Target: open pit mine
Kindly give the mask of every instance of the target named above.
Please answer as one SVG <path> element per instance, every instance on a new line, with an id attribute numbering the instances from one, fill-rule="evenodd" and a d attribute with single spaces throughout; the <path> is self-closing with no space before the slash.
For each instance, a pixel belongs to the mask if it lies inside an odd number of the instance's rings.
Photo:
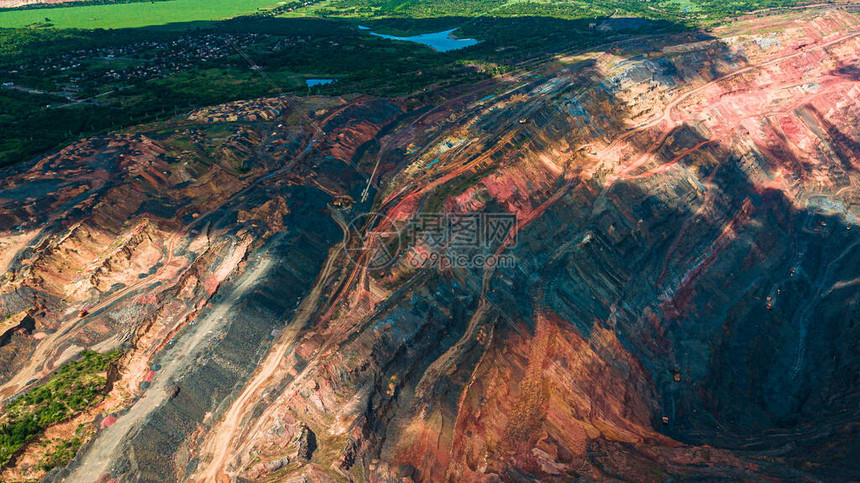
<path id="1" fill-rule="evenodd" d="M 3 171 L 0 204 L 0 396 L 7 407 L 51 380 L 60 368 L 98 353 L 114 355 L 94 372 L 101 384 L 94 403 L 53 422 L 11 455 L 0 481 L 406 481 L 737 480 L 846 481 L 860 472 L 860 13 L 824 6 L 761 18 L 743 19 L 710 32 L 641 37 L 525 64 L 505 77 L 398 98 L 346 97 L 265 98 L 205 108 L 164 122 L 82 140 L 57 152 Z M 516 221 L 490 255 L 507 255 L 515 264 L 415 265 L 433 240 L 405 234 L 418 216 L 505 215 Z M 48 469 L 38 462 L 74 435 L 71 462 Z"/>

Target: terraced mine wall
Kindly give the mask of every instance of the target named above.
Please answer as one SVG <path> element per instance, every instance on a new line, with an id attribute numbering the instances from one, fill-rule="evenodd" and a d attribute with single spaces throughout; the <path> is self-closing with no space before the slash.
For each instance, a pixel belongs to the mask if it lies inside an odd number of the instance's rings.
<path id="1" fill-rule="evenodd" d="M 109 258 L 114 272 L 102 270 L 69 291 L 85 304 L 124 281 L 169 323 L 176 306 L 189 321 L 175 339 L 157 334 L 129 366 L 156 354 L 152 383 L 112 427 L 103 428 L 70 469 L 70 481 L 87 481 L 83 469 L 100 468 L 122 479 L 260 479 L 453 480 L 760 480 L 847 480 L 857 473 L 858 359 L 858 156 L 860 89 L 854 69 L 860 48 L 860 20 L 847 12 L 827 10 L 772 20 L 773 31 L 758 32 L 753 24 L 729 26 L 708 38 L 653 39 L 635 46 L 635 57 L 615 47 L 582 59 L 558 59 L 538 69 L 453 92 L 451 103 L 420 110 L 394 126 L 383 126 L 402 114 L 399 100 L 313 100 L 329 107 L 319 121 L 342 135 L 322 143 L 310 129 L 241 126 L 218 145 L 224 126 L 175 129 L 163 139 L 194 137 L 199 156 L 213 147 L 231 151 L 215 170 L 202 161 L 185 169 L 186 140 L 167 162 L 157 154 L 122 163 L 146 189 L 126 189 L 111 198 L 160 199 L 172 191 L 151 189 L 165 176 L 193 200 L 218 200 L 202 206 L 176 202 L 177 217 L 194 229 L 185 235 L 166 222 L 147 234 L 107 222 L 109 237 L 88 225 L 73 231 L 78 240 L 133 240 L 141 258 L 165 265 L 148 275 L 173 287 L 154 302 L 133 283 L 120 256 Z M 350 163 L 372 169 L 378 159 L 380 168 L 374 208 L 400 221 L 420 212 L 516 214 L 519 239 L 505 251 L 517 259 L 515 268 L 493 269 L 484 265 L 423 270 L 408 266 L 405 256 L 382 272 L 338 262 L 318 304 L 263 358 L 272 329 L 281 328 L 322 267 L 326 249 L 342 235 L 323 207 L 332 198 L 310 188 L 283 188 L 293 182 L 316 184 L 342 202 L 365 186 Z M 110 304 L 87 317 L 36 317 L 36 331 L 70 322 L 81 331 L 68 341 L 48 333 L 55 350 L 39 356 L 58 361 L 73 344 L 96 343 L 131 324 L 103 326 Z M 28 284 L 64 288 L 75 269 L 45 256 L 43 277 Z M 10 394 L 44 372 L 36 366 L 7 384 Z M 255 177 L 223 174 L 243 158 Z M 270 147 L 290 145 L 281 156 L 262 155 L 257 143 Z M 15 225 L 27 222 L 18 204 L 9 209 Z M 170 277 L 178 262 L 189 283 Z M 150 247 L 162 239 L 181 253 Z M 317 448 L 295 448 L 312 434 Z M 123 204 L 109 220 L 128 218 Z"/>
<path id="2" fill-rule="evenodd" d="M 843 65 L 857 58 L 857 19 L 840 11 L 779 24 L 780 32 L 758 35 L 746 30 L 688 44 L 657 46 L 647 53 L 609 63 L 581 61 L 499 95 L 393 131 L 390 150 L 410 153 L 413 132 L 433 132 L 414 155 L 415 165 L 398 173 L 390 189 L 382 191 L 381 209 L 395 218 L 407 212 L 516 213 L 522 222 L 517 245 L 509 249 L 519 265 L 514 270 L 452 269 L 435 278 L 416 274 L 403 264 L 349 286 L 341 300 L 346 310 L 325 312 L 296 345 L 275 395 L 249 413 L 252 428 L 309 424 L 321 448 L 310 464 L 270 474 L 256 463 L 280 459 L 284 440 L 297 433 L 238 429 L 222 470 L 232 476 L 314 475 L 336 463 L 341 470 L 373 479 L 476 480 L 662 479 L 849 478 L 858 470 L 852 460 L 858 404 L 858 257 L 856 202 L 858 160 L 855 151 L 858 87 Z M 448 347 L 425 358 L 423 331 L 440 338 Z M 469 310 L 457 314 L 454 308 L 461 297 Z"/>
<path id="3" fill-rule="evenodd" d="M 857 340 L 860 328 L 845 321 L 856 320 L 860 292 L 855 285 L 832 290 L 839 280 L 853 280 L 860 260 L 860 243 L 855 230 L 840 217 L 796 209 L 777 191 L 756 192 L 735 159 L 716 168 L 711 194 L 717 198 L 705 202 L 696 187 L 683 176 L 662 176 L 659 185 L 618 184 L 601 196 L 597 186 L 580 185 L 522 233 L 518 259 L 535 268 L 545 286 L 544 307 L 573 322 L 583 336 L 594 332 L 592 321 L 615 332 L 648 373 L 655 389 L 647 398 L 652 425 L 673 438 L 689 444 L 713 444 L 723 448 L 774 450 L 784 446 L 786 431 L 805 438 L 792 453 L 798 457 L 820 445 L 818 438 L 851 438 L 840 431 L 860 402 L 855 392 L 842 392 L 860 366 L 856 351 L 840 341 Z M 572 242 L 573 248 L 547 264 L 544 247 Z M 737 216 L 745 217 L 728 244 L 720 239 L 724 229 Z M 592 335 L 592 343 L 611 360 L 613 349 Z M 705 203 L 713 204 L 707 217 L 696 217 L 696 210 Z M 700 155 L 732 160 L 732 154 L 716 151 Z M 848 477 L 844 466 L 831 475 L 836 478 Z M 674 242 L 680 234 L 685 236 L 683 246 Z M 600 207 L 582 213 L 580 206 Z M 654 197 L 655 189 L 668 195 Z M 660 424 L 664 415 L 670 423 Z"/>
<path id="4" fill-rule="evenodd" d="M 170 397 L 145 420 L 140 422 L 123 442 L 120 451 L 122 455 L 112 466 L 112 475 L 134 475 L 135 481 L 162 481 L 166 478 L 183 479 L 183 467 L 193 468 L 196 462 L 193 456 L 195 437 L 201 426 L 217 421 L 228 403 L 265 354 L 271 341 L 292 317 L 299 301 L 306 295 L 328 255 L 329 248 L 342 238 L 342 231 L 328 214 L 327 206 L 332 200 L 331 196 L 313 187 L 290 186 L 248 194 L 249 198 L 275 196 L 284 196 L 291 209 L 284 217 L 284 229 L 248 255 L 246 273 L 256 274 L 255 267 L 267 262 L 260 275 L 247 281 L 247 287 L 237 295 L 238 287 L 227 286 L 219 290 L 207 307 L 198 314 L 196 320 L 206 320 L 222 303 L 228 307 L 215 330 L 208 333 L 204 350 L 194 353 L 177 353 L 169 349 L 151 361 L 155 368 L 165 367 L 170 359 L 183 359 L 181 372 L 168 376 L 157 373 L 155 377 L 169 377 Z M 217 232 L 235 224 L 237 209 L 228 209 L 207 220 Z M 75 468 L 74 463 L 69 470 L 56 474 L 54 480 L 59 481 Z M 237 276 L 234 286 L 244 279 Z"/>

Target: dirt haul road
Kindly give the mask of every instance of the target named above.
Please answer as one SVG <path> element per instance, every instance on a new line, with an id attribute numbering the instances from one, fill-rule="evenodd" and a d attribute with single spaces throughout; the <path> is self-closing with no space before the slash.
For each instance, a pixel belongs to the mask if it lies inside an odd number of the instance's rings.
<path id="1" fill-rule="evenodd" d="M 200 463 L 206 469 L 195 479 L 203 481 L 230 481 L 225 477 L 224 468 L 229 458 L 239 426 L 248 412 L 259 399 L 261 390 L 264 389 L 272 376 L 280 366 L 285 354 L 316 310 L 322 291 L 334 269 L 334 263 L 338 258 L 339 251 L 344 248 L 348 235 L 348 229 L 345 223 L 339 216 L 334 216 L 335 220 L 344 232 L 344 240 L 331 249 L 328 260 L 320 275 L 316 284 L 300 306 L 293 320 L 283 332 L 277 342 L 238 398 L 233 402 L 224 418 L 210 433 L 209 442 L 202 455 L 211 455 L 211 461 Z"/>

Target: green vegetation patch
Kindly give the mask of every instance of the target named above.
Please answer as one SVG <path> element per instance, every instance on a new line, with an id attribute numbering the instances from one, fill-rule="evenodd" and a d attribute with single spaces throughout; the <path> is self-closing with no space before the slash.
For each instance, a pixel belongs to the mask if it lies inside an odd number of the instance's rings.
<path id="1" fill-rule="evenodd" d="M 9 404 L 0 424 L 0 467 L 5 466 L 17 450 L 40 434 L 49 426 L 65 420 L 79 412 L 95 404 L 102 399 L 106 381 L 105 373 L 110 365 L 120 357 L 120 351 L 114 351 L 104 354 L 91 351 L 84 351 L 79 360 L 64 365 L 48 382 Z M 72 447 L 79 444 L 72 441 L 61 447 L 53 460 L 60 460 L 65 458 Z"/>
<path id="2" fill-rule="evenodd" d="M 457 16 L 471 18 L 505 16 L 512 17 L 541 16 L 565 19 L 597 18 L 609 15 L 675 21 L 686 21 L 705 24 L 726 22 L 734 16 L 757 10 L 820 3 L 812 0 L 591 0 L 329 0 L 299 11 L 322 16 L 367 19 L 398 18 L 431 18 Z"/>
<path id="3" fill-rule="evenodd" d="M 95 5 L 107 5 L 125 3 L 145 2 L 166 1 L 172 1 L 170 0 L 80 0 L 76 1 L 69 1 L 57 3 L 42 3 L 30 4 L 14 7 L 0 8 L 0 12 L 8 11 L 29 10 L 49 10 L 54 8 L 75 7 Z"/>
<path id="4" fill-rule="evenodd" d="M 738 15 L 758 10 L 788 7 L 813 3 L 818 3 L 811 1 L 789 0 L 692 0 L 696 11 L 702 12 L 704 17 L 710 20 L 720 20 L 724 21 Z"/>
<path id="5" fill-rule="evenodd" d="M 51 449 L 46 452 L 44 456 L 40 459 L 39 466 L 43 471 L 51 471 L 53 468 L 66 466 L 74 457 L 82 445 L 82 438 L 87 431 L 83 425 L 79 425 L 73 437 L 54 441 L 45 441 L 46 445 L 54 444 Z"/>
<path id="6" fill-rule="evenodd" d="M 406 0 L 332 0 L 324 7 L 319 6 L 314 10 L 317 15 L 340 16 L 363 18 L 428 18 L 448 16 L 458 16 L 472 18 L 487 16 L 544 16 L 567 19 L 593 18 L 615 14 L 623 16 L 634 15 L 645 18 L 674 19 L 679 12 L 675 4 L 665 0 L 656 0 L 645 2 L 638 0 Z"/>
<path id="7" fill-rule="evenodd" d="M 98 5 L 70 6 L 47 10 L 35 9 L 0 11 L 0 25 L 7 27 L 22 27 L 40 24 L 63 28 L 82 28 L 86 29 L 109 28 L 118 29 L 170 24 L 179 22 L 206 21 L 231 18 L 236 16 L 255 13 L 260 9 L 275 7 L 279 2 L 275 0 L 172 0 L 170 1 L 126 3 Z"/>

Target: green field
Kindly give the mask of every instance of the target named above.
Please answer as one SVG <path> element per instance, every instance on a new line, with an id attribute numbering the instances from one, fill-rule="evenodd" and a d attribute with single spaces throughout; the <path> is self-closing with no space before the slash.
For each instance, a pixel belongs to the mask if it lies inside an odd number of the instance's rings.
<path id="1" fill-rule="evenodd" d="M 168 1 L 128 3 L 108 5 L 94 5 L 39 9 L 0 11 L 0 27 L 11 28 L 48 23 L 59 28 L 84 28 L 88 29 L 105 28 L 130 28 L 196 21 L 203 21 L 223 19 L 254 13 L 260 9 L 270 8 L 286 2 L 275 0 L 172 0 Z"/>
<path id="2" fill-rule="evenodd" d="M 347 17 L 363 19 L 505 16 L 539 16 L 572 19 L 614 15 L 678 21 L 683 19 L 694 20 L 726 21 L 727 17 L 756 9 L 795 5 L 803 2 L 796 0 L 651 0 L 647 2 L 638 0 L 357 0 L 325 0 L 290 12 L 281 12 L 279 16 L 288 17 L 308 16 Z M 39 8 L 0 10 L 0 27 L 13 28 L 39 25 L 59 28 L 104 29 L 132 28 L 202 21 L 220 20 L 256 13 L 286 4 L 287 0 L 169 0 L 163 1 Z"/>

